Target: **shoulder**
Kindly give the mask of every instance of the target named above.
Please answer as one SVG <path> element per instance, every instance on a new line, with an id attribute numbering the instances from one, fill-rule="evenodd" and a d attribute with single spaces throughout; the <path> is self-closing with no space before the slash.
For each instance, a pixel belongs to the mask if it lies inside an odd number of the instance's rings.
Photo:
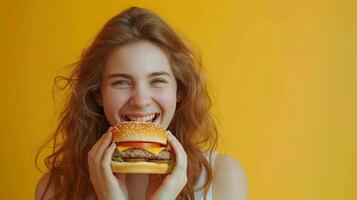
<path id="1" fill-rule="evenodd" d="M 40 200 L 45 191 L 46 188 L 49 181 L 50 176 L 48 174 L 44 174 L 40 179 L 37 184 L 35 192 L 35 200 Z M 48 199 L 52 196 L 54 195 L 54 188 L 50 187 L 43 199 Z"/>
<path id="2" fill-rule="evenodd" d="M 246 200 L 247 198 L 247 179 L 243 168 L 237 160 L 232 157 L 225 155 L 217 153 L 217 155 L 214 163 L 213 176 L 212 190 L 214 199 L 225 199 Z"/>

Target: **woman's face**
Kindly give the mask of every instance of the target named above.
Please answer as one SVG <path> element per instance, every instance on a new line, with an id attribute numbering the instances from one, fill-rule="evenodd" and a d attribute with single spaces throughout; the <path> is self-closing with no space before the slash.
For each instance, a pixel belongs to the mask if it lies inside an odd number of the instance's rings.
<path id="1" fill-rule="evenodd" d="M 112 126 L 123 121 L 140 121 L 153 122 L 159 124 L 166 130 L 176 110 L 176 101 L 177 83 L 170 66 L 169 61 L 164 52 L 158 46 L 146 41 L 140 41 L 132 44 L 125 45 L 113 51 L 109 56 L 104 67 L 102 83 L 101 84 L 101 94 L 105 116 L 108 121 Z"/>

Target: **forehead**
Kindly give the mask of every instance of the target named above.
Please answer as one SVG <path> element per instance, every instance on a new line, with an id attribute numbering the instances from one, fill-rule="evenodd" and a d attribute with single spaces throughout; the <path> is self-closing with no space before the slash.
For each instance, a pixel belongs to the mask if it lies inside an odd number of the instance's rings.
<path id="1" fill-rule="evenodd" d="M 157 46 L 149 42 L 145 41 L 141 41 L 136 43 L 128 44 L 116 49 L 109 55 L 106 61 L 104 68 L 104 75 L 108 75 L 114 73 L 126 73 L 131 75 L 135 77 L 145 76 L 148 74 L 158 71 L 165 71 L 172 74 L 170 66 L 169 61 L 165 53 Z"/>

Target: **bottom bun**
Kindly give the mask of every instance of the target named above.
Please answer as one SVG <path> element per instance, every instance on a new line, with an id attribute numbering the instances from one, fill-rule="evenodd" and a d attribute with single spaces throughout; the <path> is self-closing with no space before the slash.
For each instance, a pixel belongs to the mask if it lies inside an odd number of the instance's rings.
<path id="1" fill-rule="evenodd" d="M 118 173 L 136 173 L 155 174 L 164 174 L 168 173 L 169 169 L 169 164 L 167 163 L 159 163 L 140 161 L 142 162 L 121 162 L 111 161 L 111 167 L 113 172 Z"/>

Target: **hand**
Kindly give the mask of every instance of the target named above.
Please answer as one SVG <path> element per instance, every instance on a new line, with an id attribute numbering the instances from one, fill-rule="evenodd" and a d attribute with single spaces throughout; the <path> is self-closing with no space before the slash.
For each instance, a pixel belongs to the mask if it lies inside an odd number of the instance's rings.
<path id="1" fill-rule="evenodd" d="M 176 165 L 172 172 L 163 179 L 161 177 L 159 174 L 149 174 L 149 183 L 146 194 L 146 199 L 155 200 L 164 200 L 175 199 L 179 194 L 186 184 L 187 182 L 187 157 L 186 153 L 184 149 L 180 143 L 172 133 L 168 131 L 168 141 L 169 145 L 173 148 L 175 154 L 176 160 Z"/>
<path id="2" fill-rule="evenodd" d="M 96 193 L 98 199 L 108 199 L 112 200 L 117 199 L 128 199 L 128 194 L 126 186 L 126 174 L 113 174 L 110 163 L 112 155 L 116 147 L 115 143 L 111 144 L 112 138 L 112 127 L 110 127 L 107 133 L 103 134 L 100 138 L 88 153 L 88 162 L 90 177 L 90 179 Z"/>

